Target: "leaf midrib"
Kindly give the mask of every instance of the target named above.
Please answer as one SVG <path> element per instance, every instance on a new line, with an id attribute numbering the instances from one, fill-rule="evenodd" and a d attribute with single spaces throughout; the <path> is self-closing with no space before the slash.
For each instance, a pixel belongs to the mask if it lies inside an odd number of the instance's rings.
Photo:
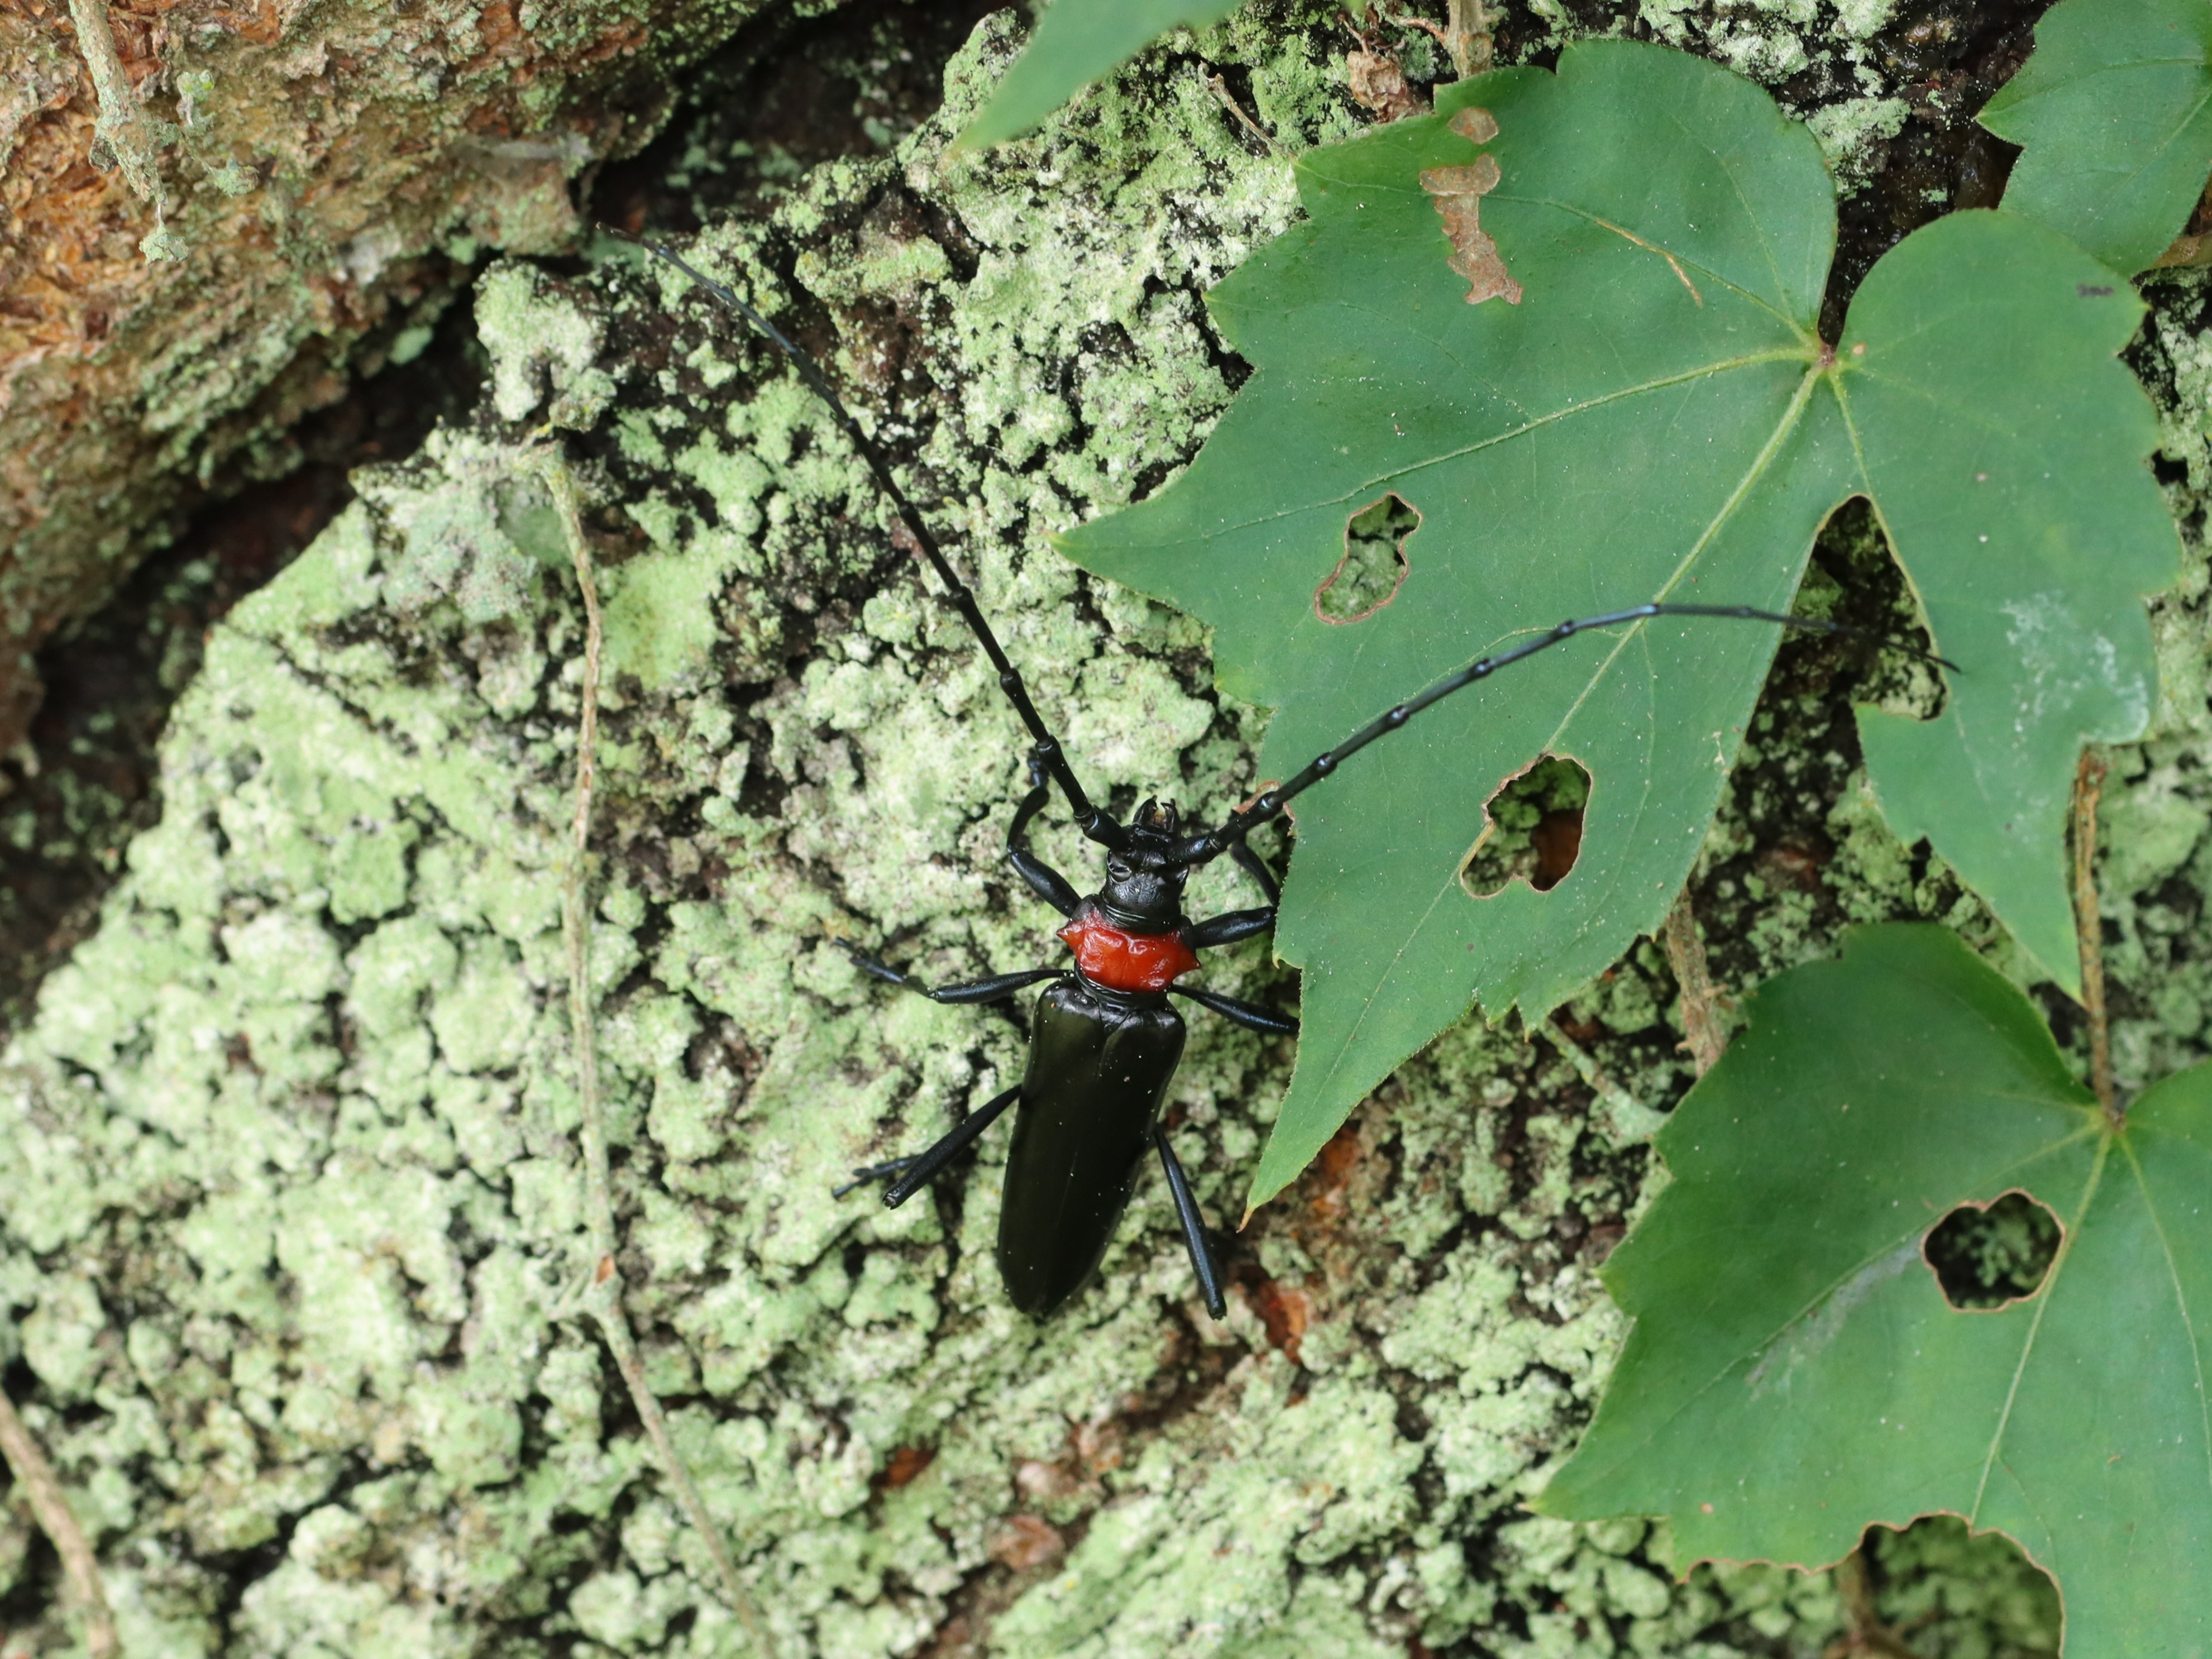
<path id="1" fill-rule="evenodd" d="M 2115 1137 L 2108 1133 L 2102 1133 L 2097 1152 L 2074 1216 L 2035 1295 L 2036 1305 L 2022 1340 L 2020 1356 L 1991 1436 L 1967 1520 L 1971 1527 L 1979 1521 L 1991 1471 L 1996 1466 L 2024 1376 L 2033 1352 L 2042 1322 L 2056 1299 L 2063 1275 L 2078 1241 L 2090 1206 L 2098 1193 Z M 2094 1121 L 2078 1133 L 2096 1133 L 2104 1126 Z"/>
<path id="2" fill-rule="evenodd" d="M 2212 1395 L 2208 1395 L 2202 1347 L 2198 1340 L 2172 1245 L 2145 1176 L 2133 1139 L 2124 1129 L 2118 1136 L 2143 1200 L 2146 1212 L 2157 1236 L 2188 1343 L 2199 1404 L 2201 1430 L 2209 1468 L 2212 1468 Z"/>

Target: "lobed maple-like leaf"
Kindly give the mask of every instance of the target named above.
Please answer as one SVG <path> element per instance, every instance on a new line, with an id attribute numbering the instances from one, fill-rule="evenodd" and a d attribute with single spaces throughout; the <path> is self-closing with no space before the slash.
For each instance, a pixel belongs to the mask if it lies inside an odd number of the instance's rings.
<path id="1" fill-rule="evenodd" d="M 1299 161 L 1306 222 L 1259 252 L 1210 296 L 1214 317 L 1256 371 L 1186 475 L 1157 497 L 1060 538 L 1078 562 L 1188 610 L 1213 626 L 1218 684 L 1274 711 L 1259 771 L 1278 780 L 1443 673 L 1558 620 L 1657 599 L 1788 609 L 1819 526 L 1848 496 L 1869 495 L 1944 653 L 1963 665 L 1936 721 L 1862 715 L 1876 793 L 1902 835 L 1925 835 L 2062 985 L 2075 981 L 2063 828 L 2079 744 L 2138 732 L 2151 705 L 2154 665 L 2142 596 L 2173 579 L 2179 541 L 2144 463 L 2155 434 L 2146 397 L 2115 357 L 2141 315 L 2128 284 L 2055 232 L 2006 213 L 1958 213 L 1917 232 L 1870 271 L 1832 348 L 1815 329 L 1834 241 L 1834 191 L 1812 137 L 1753 84 L 1705 61 L 1646 45 L 1595 40 L 1564 51 L 1558 71 L 1504 70 L 1442 90 L 1436 116 L 1401 121 Z M 1251 1192 L 1259 1203 L 1295 1176 L 1366 1091 L 1470 1006 L 1541 1018 L 1658 925 L 1696 855 L 1778 641 L 1769 626 L 1669 618 L 1577 640 L 1437 703 L 1302 797 L 1276 948 L 1305 969 L 1297 1068 Z M 1545 754 L 1574 757 L 1593 777 L 1577 863 L 1557 886 L 1473 897 L 1461 877 L 1496 790 Z M 1348 521 L 1393 493 L 1419 514 L 1395 597 L 1347 620 L 1316 595 L 1346 556 Z"/>
<path id="2" fill-rule="evenodd" d="M 1204 27 L 1230 15 L 1243 0 L 1055 0 L 1039 18 L 1030 40 L 984 107 L 956 141 L 961 149 L 983 149 L 1027 132 L 1081 89 L 1175 27 Z"/>
<path id="3" fill-rule="evenodd" d="M 2143 1094 L 2117 1127 L 2072 1077 L 2030 1000 L 1941 927 L 1896 924 L 1853 932 L 1841 959 L 1782 974 L 1752 999 L 1749 1025 L 1656 1137 L 1674 1179 L 1602 1270 L 1608 1289 L 1636 1320 L 1591 1429 L 1536 1503 L 1561 1517 L 1668 1516 L 1680 1559 L 1761 1559 L 1809 1568 L 1841 1559 L 1868 1526 L 1946 1512 L 2008 1535 L 2060 1583 L 2067 1650 L 2078 1655 L 2205 1656 L 2212 1646 L 2212 1431 L 2205 1389 L 2212 1304 L 2212 1066 L 2192 1067 Z M 1953 1307 L 1923 1252 L 1946 1213 L 2015 1191 L 2047 1206 L 2063 1228 L 2057 1253 L 2034 1293 L 1993 1310 Z"/>
<path id="4" fill-rule="evenodd" d="M 2062 0 L 2036 24 L 2036 49 L 2021 71 L 1993 97 L 1977 118 L 1991 131 L 2025 148 L 2008 181 L 2002 205 L 2060 230 L 2121 271 L 2131 273 L 2152 265 L 2185 226 L 2212 173 L 2212 6 L 2204 0 Z"/>

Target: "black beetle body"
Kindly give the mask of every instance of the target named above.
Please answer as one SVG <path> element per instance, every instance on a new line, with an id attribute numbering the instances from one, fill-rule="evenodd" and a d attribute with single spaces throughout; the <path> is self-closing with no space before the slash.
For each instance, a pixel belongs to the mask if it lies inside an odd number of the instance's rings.
<path id="1" fill-rule="evenodd" d="M 1126 995 L 1078 980 L 1047 988 L 1035 1005 L 1027 1066 L 1006 1172 L 995 1258 L 1014 1307 L 1037 1317 L 1048 1316 L 1074 1294 L 1094 1273 L 1119 1224 L 1155 1120 L 1185 1045 L 1185 1024 L 1161 994 Z"/>

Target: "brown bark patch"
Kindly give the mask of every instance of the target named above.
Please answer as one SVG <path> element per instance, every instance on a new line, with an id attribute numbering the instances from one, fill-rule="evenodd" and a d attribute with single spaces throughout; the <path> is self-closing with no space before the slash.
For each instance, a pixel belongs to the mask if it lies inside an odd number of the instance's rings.
<path id="1" fill-rule="evenodd" d="M 936 1454 L 933 1448 L 908 1445 L 896 1448 L 872 1484 L 878 1490 L 896 1490 L 910 1483 L 925 1471 L 934 1460 Z"/>
<path id="2" fill-rule="evenodd" d="M 1059 1529 L 1041 1516 L 1030 1514 L 1016 1514 L 993 1535 L 988 1549 L 993 1559 L 1017 1572 L 1034 1571 L 1058 1561 L 1066 1553 L 1066 1542 Z"/>
<path id="3" fill-rule="evenodd" d="M 1354 100 L 1387 123 L 1425 111 L 1425 104 L 1412 89 L 1395 54 L 1363 49 L 1347 52 L 1346 60 L 1350 93 Z"/>

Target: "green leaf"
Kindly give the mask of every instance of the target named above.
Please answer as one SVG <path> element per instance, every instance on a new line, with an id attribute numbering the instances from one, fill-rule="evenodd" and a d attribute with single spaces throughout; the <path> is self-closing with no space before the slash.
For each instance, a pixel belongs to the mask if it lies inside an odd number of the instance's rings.
<path id="1" fill-rule="evenodd" d="M 2075 979 L 2062 828 L 2079 742 L 2137 732 L 2151 704 L 2153 659 L 2141 595 L 2172 580 L 2179 542 L 2143 462 L 2155 435 L 2148 400 L 2115 357 L 2141 313 L 2127 284 L 2054 233 L 2004 213 L 1954 214 L 1910 237 L 1869 274 L 1835 353 L 1815 333 L 1834 235 L 1834 194 L 1813 138 L 1751 83 L 1698 59 L 1639 44 L 1599 40 L 1564 51 L 1559 74 L 1509 69 L 1443 90 L 1437 117 L 1403 120 L 1300 161 L 1310 216 L 1214 290 L 1213 314 L 1257 370 L 1186 476 L 1154 499 L 1062 538 L 1070 556 L 1211 623 L 1223 689 L 1275 710 L 1259 771 L 1278 780 L 1442 673 L 1553 621 L 1658 599 L 1787 609 L 1819 525 L 1851 494 L 1871 495 L 1944 652 L 1961 664 L 1941 720 L 1864 720 L 1872 777 L 1888 811 L 1933 842 L 2062 985 Z M 1304 969 L 1304 1034 L 1292 1086 L 1253 1185 L 1255 1204 L 1292 1179 L 1367 1091 L 1469 1006 L 1540 1018 L 1658 925 L 1697 853 L 1777 642 L 1773 629 L 1729 622 L 1667 620 L 1577 640 L 1438 703 L 1304 797 L 1276 948 Z M 1578 863 L 1558 886 L 1471 897 L 1460 876 L 1499 786 L 1546 753 L 1576 758 L 1593 776 Z M 1395 599 L 1358 621 L 1328 620 L 1315 594 L 1346 553 L 1348 520 L 1394 492 L 1421 515 Z M 1450 123 L 1486 133 L 1500 181 L 1477 198 L 1488 167 Z M 1439 201 L 1460 216 L 1462 252 L 1446 241 Z"/>
<path id="2" fill-rule="evenodd" d="M 1865 1525 L 1947 1511 L 2008 1534 L 2061 1583 L 2069 1650 L 2083 1656 L 2212 1653 L 2212 1443 L 2203 1377 L 2212 1349 L 2191 1322 L 2212 1306 L 2212 1067 L 2197 1066 L 2142 1095 L 2118 1133 L 2071 1076 L 2028 1000 L 1940 927 L 1892 926 L 1853 933 L 1842 960 L 1786 972 L 1756 994 L 1750 1025 L 1656 1137 L 1674 1179 L 1602 1272 L 1635 1323 L 1593 1425 L 1536 1505 L 1559 1516 L 1669 1516 L 1681 1559 L 1764 1559 L 1808 1568 L 1843 1557 Z M 1947 1212 L 2017 1190 L 2045 1205 L 2063 1225 L 2059 1252 L 2034 1294 L 1991 1311 L 1954 1309 L 1923 1255 L 1927 1236 Z"/>
<path id="3" fill-rule="evenodd" d="M 2003 206 L 2057 228 L 2124 273 L 2148 268 L 2185 228 L 2212 171 L 2212 6 L 2201 0 L 2061 0 L 2036 25 L 2036 51 L 2018 75 L 1996 94 L 1977 118 L 1991 131 L 2025 148 L 2008 182 Z"/>
<path id="4" fill-rule="evenodd" d="M 979 149 L 1015 137 L 1036 126 L 1083 87 L 1105 75 L 1159 36 L 1177 27 L 1201 27 L 1226 17 L 1243 0 L 1055 0 L 1041 16 L 1030 42 L 984 108 L 956 142 L 957 149 Z"/>

